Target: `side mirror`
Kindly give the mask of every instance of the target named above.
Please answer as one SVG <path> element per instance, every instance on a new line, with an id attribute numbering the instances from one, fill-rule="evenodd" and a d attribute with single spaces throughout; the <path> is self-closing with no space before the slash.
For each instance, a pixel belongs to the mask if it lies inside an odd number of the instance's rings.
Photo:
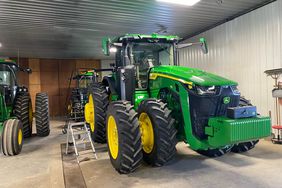
<path id="1" fill-rule="evenodd" d="M 108 38 L 103 38 L 102 41 L 102 48 L 104 55 L 109 56 L 110 54 L 110 39 Z"/>
<path id="2" fill-rule="evenodd" d="M 24 72 L 28 72 L 26 73 L 30 74 L 32 73 L 32 69 L 28 68 L 24 70 L 26 71 Z"/>
<path id="3" fill-rule="evenodd" d="M 191 43 L 187 43 L 179 44 L 175 47 L 178 49 L 180 49 L 193 46 L 196 45 L 200 45 L 201 49 L 204 54 L 207 54 L 208 53 L 208 49 L 207 45 L 206 40 L 205 38 L 200 38 L 199 42 Z"/>
<path id="4" fill-rule="evenodd" d="M 200 43 L 202 52 L 205 54 L 209 53 L 208 52 L 208 49 L 206 39 L 204 38 L 200 38 Z"/>

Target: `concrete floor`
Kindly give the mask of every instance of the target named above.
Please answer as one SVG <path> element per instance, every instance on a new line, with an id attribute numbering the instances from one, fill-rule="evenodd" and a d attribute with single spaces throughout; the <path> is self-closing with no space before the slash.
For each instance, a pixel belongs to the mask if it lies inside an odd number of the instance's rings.
<path id="1" fill-rule="evenodd" d="M 60 187 L 64 187 L 64 182 L 62 165 L 60 143 L 65 142 L 65 136 L 61 132 L 61 126 L 63 122 L 59 121 L 51 121 L 51 132 L 49 136 L 41 138 L 36 136 L 24 140 L 24 144 L 20 155 L 9 157 L 4 156 L 1 151 L 0 158 L 0 187 L 3 188 L 13 188 L 17 187 L 26 188 L 39 188 Z"/>
<path id="2" fill-rule="evenodd" d="M 213 159 L 207 158 L 200 155 L 189 149 L 185 144 L 181 143 L 177 145 L 178 152 L 175 159 L 167 165 L 163 167 L 154 168 L 144 164 L 134 173 L 127 175 L 119 175 L 112 167 L 106 151 L 102 151 L 105 146 L 98 146 L 100 160 L 81 163 L 80 165 L 87 187 L 109 187 L 122 188 L 127 187 L 129 188 L 136 187 L 140 188 L 157 187 L 169 188 L 174 187 L 194 187 L 225 188 L 252 187 L 256 188 L 277 187 L 282 188 L 282 145 L 274 145 L 269 141 L 262 140 L 255 149 L 243 154 L 238 154 L 230 153 L 222 157 Z"/>
<path id="3" fill-rule="evenodd" d="M 77 165 L 74 158 L 64 156 L 68 160 L 67 165 L 62 165 L 61 150 L 61 143 L 65 143 L 65 136 L 61 132 L 61 126 L 64 122 L 56 121 L 52 121 L 52 130 L 50 136 L 45 138 L 32 137 L 31 139 L 26 140 L 21 154 L 14 157 L 6 157 L 0 154 L 0 187 L 20 187 L 25 188 L 40 187 L 65 187 L 64 180 L 65 179 L 66 187 L 97 187 L 114 187 L 116 188 L 131 187 L 209 187 L 213 188 L 228 187 L 253 187 L 257 188 L 264 187 L 282 187 L 282 180 L 281 176 L 282 170 L 282 145 L 274 145 L 268 141 L 261 141 L 255 149 L 243 154 L 238 154 L 230 153 L 220 158 L 210 159 L 202 156 L 189 149 L 185 144 L 181 143 L 177 145 L 177 153 L 176 158 L 167 165 L 163 167 L 155 168 L 149 166 L 144 163 L 137 171 L 128 175 L 119 175 L 112 167 L 107 154 L 106 145 L 100 145 L 96 144 L 96 147 L 99 159 L 83 162 Z M 69 179 L 78 184 L 68 182 Z M 78 181 L 84 181 L 80 185 Z M 76 170 L 78 173 L 72 173 Z"/>

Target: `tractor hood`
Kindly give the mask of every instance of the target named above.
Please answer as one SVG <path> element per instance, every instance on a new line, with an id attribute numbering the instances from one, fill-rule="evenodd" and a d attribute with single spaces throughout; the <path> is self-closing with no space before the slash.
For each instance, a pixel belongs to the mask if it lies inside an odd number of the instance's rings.
<path id="1" fill-rule="evenodd" d="M 198 69 L 180 66 L 160 66 L 156 67 L 153 67 L 150 72 L 151 73 L 157 73 L 163 75 L 164 75 L 178 79 L 180 79 L 186 82 L 192 82 L 193 85 L 206 86 L 215 86 L 234 85 L 238 85 L 238 83 L 219 76 Z"/>

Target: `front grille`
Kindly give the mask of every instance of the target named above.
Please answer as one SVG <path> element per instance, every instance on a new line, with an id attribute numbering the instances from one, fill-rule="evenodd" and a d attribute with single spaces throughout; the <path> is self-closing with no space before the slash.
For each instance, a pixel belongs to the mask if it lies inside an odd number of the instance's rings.
<path id="1" fill-rule="evenodd" d="M 205 128 L 208 124 L 208 119 L 211 117 L 222 116 L 226 116 L 227 108 L 230 107 L 235 107 L 239 105 L 240 97 L 240 95 L 235 95 L 232 91 L 231 87 L 227 86 L 221 86 L 219 91 L 217 95 L 202 96 L 195 93 L 196 92 L 189 91 L 189 97 L 190 111 L 191 119 L 193 134 L 200 139 L 205 139 L 208 137 L 205 133 Z M 230 101 L 228 104 L 224 104 L 223 101 L 224 97 L 230 97 Z"/>

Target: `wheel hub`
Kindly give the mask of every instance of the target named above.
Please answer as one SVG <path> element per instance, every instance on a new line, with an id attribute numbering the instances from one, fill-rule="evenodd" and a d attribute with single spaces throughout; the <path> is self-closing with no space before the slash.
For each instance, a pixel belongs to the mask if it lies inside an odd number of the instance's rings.
<path id="1" fill-rule="evenodd" d="M 154 135 L 153 126 L 151 121 L 150 118 L 147 113 L 144 112 L 140 114 L 139 119 L 140 126 L 141 138 L 142 143 L 144 152 L 149 153 L 151 153 L 153 149 L 154 145 Z"/>
<path id="2" fill-rule="evenodd" d="M 119 144 L 118 135 L 118 131 L 117 127 L 116 122 L 113 116 L 110 116 L 108 119 L 107 133 L 108 137 L 108 143 L 111 155 L 113 159 L 116 159 L 118 155 Z"/>
<path id="3" fill-rule="evenodd" d="M 21 145 L 22 143 L 23 138 L 23 134 L 21 129 L 19 129 L 18 134 L 18 145 Z"/>
<path id="4" fill-rule="evenodd" d="M 84 111 L 85 120 L 90 126 L 91 131 L 94 132 L 95 126 L 95 116 L 94 101 L 92 95 L 93 94 L 90 94 L 88 99 L 88 103 L 86 103 Z"/>

